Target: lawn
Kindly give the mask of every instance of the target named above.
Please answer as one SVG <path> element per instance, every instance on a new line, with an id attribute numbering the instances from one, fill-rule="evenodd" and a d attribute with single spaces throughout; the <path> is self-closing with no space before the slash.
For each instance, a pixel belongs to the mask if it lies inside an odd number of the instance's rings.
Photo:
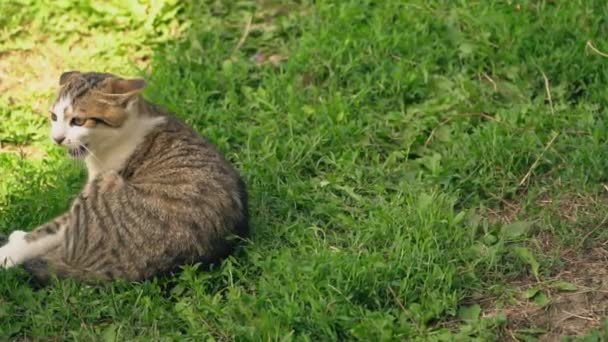
<path id="1" fill-rule="evenodd" d="M 86 172 L 49 141 L 46 115 L 62 70 L 105 71 L 148 79 L 147 98 L 172 110 L 216 144 L 241 171 L 249 187 L 253 234 L 237 253 L 210 271 L 188 266 L 180 274 L 139 283 L 116 283 L 94 288 L 71 281 L 55 281 L 46 288 L 32 288 L 23 269 L 0 270 L 0 340 L 162 340 L 399 341 L 408 340 L 469 341 L 558 339 L 600 341 L 607 331 L 608 305 L 608 161 L 606 120 L 608 95 L 608 7 L 604 1 L 391 1 L 350 0 L 320 1 L 222 0 L 188 1 L 0 0 L 0 233 L 33 228 L 66 209 L 83 184 Z"/>

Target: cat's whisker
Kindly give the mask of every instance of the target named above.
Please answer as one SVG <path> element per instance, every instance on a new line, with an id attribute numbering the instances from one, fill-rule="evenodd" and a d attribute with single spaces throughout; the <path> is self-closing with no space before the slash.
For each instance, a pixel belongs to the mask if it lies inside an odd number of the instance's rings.
<path id="1" fill-rule="evenodd" d="M 88 148 L 85 144 L 81 144 L 81 145 L 95 160 L 99 163 L 101 163 L 101 160 Z"/>

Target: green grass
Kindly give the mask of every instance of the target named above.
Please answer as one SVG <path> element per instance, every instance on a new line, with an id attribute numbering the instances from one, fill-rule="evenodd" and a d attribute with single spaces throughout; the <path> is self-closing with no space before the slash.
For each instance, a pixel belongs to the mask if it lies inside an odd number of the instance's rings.
<path id="1" fill-rule="evenodd" d="M 26 337 L 36 340 L 360 340 L 364 341 L 421 340 L 493 340 L 517 335 L 520 339 L 539 337 L 535 331 L 512 325 L 500 308 L 521 300 L 521 291 L 512 281 L 526 279 L 544 294 L 563 269 L 562 252 L 568 250 L 584 258 L 585 252 L 605 242 L 608 236 L 600 224 L 608 208 L 603 184 L 608 182 L 606 114 L 608 59 L 586 47 L 587 42 L 606 52 L 608 7 L 602 1 L 317 1 L 158 1 L 156 7 L 132 1 L 43 1 L 7 0 L 0 2 L 0 29 L 0 59 L 20 54 L 28 56 L 51 46 L 58 49 L 61 59 L 52 59 L 58 72 L 71 68 L 146 75 L 149 82 L 146 97 L 172 110 L 219 146 L 243 173 L 250 190 L 253 236 L 243 249 L 210 272 L 188 267 L 180 275 L 136 284 L 118 283 L 96 288 L 60 280 L 43 289 L 31 288 L 22 270 L 0 271 L 0 340 Z M 0 97 L 0 143 L 10 146 L 23 145 L 44 151 L 45 158 L 28 158 L 12 152 L 0 153 L 0 232 L 32 228 L 66 209 L 83 182 L 83 171 L 47 140 L 44 113 L 55 83 L 38 91 L 26 88 Z M 287 58 L 276 65 L 258 61 L 272 55 Z M 576 216 L 563 207 L 579 198 Z M 553 241 L 548 250 L 539 247 L 548 235 Z M 537 294 L 530 300 L 545 305 Z"/>

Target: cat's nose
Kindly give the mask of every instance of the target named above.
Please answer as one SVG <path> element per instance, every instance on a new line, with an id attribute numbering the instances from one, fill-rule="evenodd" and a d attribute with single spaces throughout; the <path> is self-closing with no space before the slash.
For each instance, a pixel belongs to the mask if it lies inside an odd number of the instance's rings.
<path id="1" fill-rule="evenodd" d="M 60 136 L 58 137 L 53 137 L 53 139 L 56 143 L 60 145 L 65 139 L 65 136 Z"/>

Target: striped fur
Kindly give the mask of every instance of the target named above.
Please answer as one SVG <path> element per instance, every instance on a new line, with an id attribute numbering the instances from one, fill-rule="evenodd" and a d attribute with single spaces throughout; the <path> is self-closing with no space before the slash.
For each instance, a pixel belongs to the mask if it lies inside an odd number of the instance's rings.
<path id="1" fill-rule="evenodd" d="M 137 281 L 174 270 L 182 265 L 199 262 L 206 264 L 215 262 L 228 255 L 235 245 L 235 237 L 245 237 L 248 233 L 247 193 L 243 182 L 236 171 L 224 158 L 215 147 L 174 116 L 147 102 L 123 80 L 110 74 L 76 72 L 61 77 L 62 88 L 57 100 L 70 98 L 73 112 L 82 104 L 101 103 L 93 110 L 87 111 L 100 118 L 95 122 L 106 130 L 116 129 L 130 120 L 138 120 L 138 128 L 148 122 L 154 122 L 136 143 L 131 152 L 119 162 L 113 162 L 114 154 L 99 149 L 93 144 L 89 147 L 93 154 L 86 159 L 90 174 L 86 187 L 75 200 L 67 213 L 23 236 L 18 234 L 0 249 L 0 259 L 4 254 L 9 265 L 23 264 L 38 280 L 46 281 L 53 273 L 61 277 L 70 277 L 89 282 L 107 281 L 117 279 Z M 38 249 L 26 255 L 13 252 L 19 245 L 23 250 L 35 245 Z M 125 151 L 121 145 L 111 151 Z M 113 118 L 105 123 L 107 113 Z M 94 176 L 90 170 L 96 162 Z M 123 134 L 135 134 L 131 129 Z M 120 88 L 117 81 L 123 82 Z"/>

